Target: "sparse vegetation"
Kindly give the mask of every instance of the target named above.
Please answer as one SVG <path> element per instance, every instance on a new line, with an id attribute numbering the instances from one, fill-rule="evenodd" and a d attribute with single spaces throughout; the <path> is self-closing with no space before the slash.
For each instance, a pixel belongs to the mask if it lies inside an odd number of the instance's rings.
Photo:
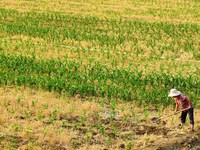
<path id="1" fill-rule="evenodd" d="M 102 0 L 78 1 L 71 0 L 47 1 L 26 1 L 22 0 L 14 1 L 1 0 L 0 5 L 0 94 L 1 99 L 0 104 L 1 115 L 0 120 L 0 149 L 110 149 L 139 149 L 155 148 L 156 142 L 166 144 L 162 141 L 170 141 L 175 134 L 182 142 L 175 144 L 169 144 L 172 148 L 176 146 L 182 148 L 189 145 L 185 139 L 180 139 L 179 133 L 186 134 L 186 127 L 179 131 L 175 127 L 178 121 L 178 117 L 174 116 L 166 122 L 160 122 L 156 124 L 151 123 L 149 118 L 154 115 L 163 116 L 172 111 L 173 103 L 167 96 L 169 89 L 175 87 L 186 93 L 194 101 L 195 114 L 199 114 L 200 76 L 200 33 L 199 15 L 200 3 L 194 0 L 182 1 L 167 0 L 157 1 L 133 1 L 129 0 L 123 1 L 112 0 L 106 1 Z M 199 135 L 194 133 L 193 145 L 199 142 Z M 196 116 L 196 131 L 200 129 L 198 118 Z M 181 145 L 184 141 L 187 145 Z"/>

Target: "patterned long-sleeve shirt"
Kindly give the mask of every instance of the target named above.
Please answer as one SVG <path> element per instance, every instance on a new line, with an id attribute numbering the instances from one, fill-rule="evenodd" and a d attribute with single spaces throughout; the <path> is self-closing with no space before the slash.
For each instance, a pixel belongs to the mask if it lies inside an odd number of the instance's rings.
<path id="1" fill-rule="evenodd" d="M 193 106 L 192 102 L 187 100 L 187 96 L 182 93 L 177 97 L 176 97 L 175 101 L 176 99 L 176 103 L 179 107 L 180 106 L 181 109 L 185 109 L 189 107 L 191 104 L 192 108 Z"/>

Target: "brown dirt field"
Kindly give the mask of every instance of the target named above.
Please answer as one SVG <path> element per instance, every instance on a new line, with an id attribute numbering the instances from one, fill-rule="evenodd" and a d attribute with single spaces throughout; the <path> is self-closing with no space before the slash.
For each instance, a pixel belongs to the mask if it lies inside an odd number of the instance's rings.
<path id="1" fill-rule="evenodd" d="M 1 99 L 0 104 L 1 115 L 0 120 L 0 149 L 17 149 L 21 150 L 30 149 L 67 150 L 73 150 L 77 149 L 82 150 L 90 149 L 101 150 L 106 150 L 115 149 L 119 150 L 126 149 L 145 149 L 149 150 L 153 149 L 162 150 L 187 150 L 191 149 L 196 150 L 200 149 L 200 120 L 196 117 L 200 110 L 195 109 L 195 117 L 196 121 L 195 128 L 195 132 L 190 133 L 188 130 L 189 124 L 187 123 L 181 130 L 176 127 L 179 122 L 178 117 L 175 116 L 169 119 L 154 123 L 150 120 L 154 116 L 158 116 L 156 109 L 148 109 L 149 116 L 144 116 L 142 113 L 142 109 L 137 107 L 133 108 L 131 103 L 118 103 L 116 109 L 116 110 L 111 109 L 108 104 L 102 104 L 94 98 L 95 99 L 89 101 L 81 99 L 78 97 L 60 97 L 54 93 L 50 93 L 39 90 L 36 91 L 31 89 L 15 87 L 16 88 L 0 88 L 0 95 Z M 168 111 L 163 111 L 162 115 L 166 115 L 165 112 L 169 113 L 170 107 Z M 123 107 L 123 111 L 119 109 Z M 131 115 L 133 111 L 135 114 Z"/>

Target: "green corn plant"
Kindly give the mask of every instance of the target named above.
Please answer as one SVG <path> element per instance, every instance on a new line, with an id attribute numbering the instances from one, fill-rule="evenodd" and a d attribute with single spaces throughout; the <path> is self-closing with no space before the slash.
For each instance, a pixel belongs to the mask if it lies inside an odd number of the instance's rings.
<path id="1" fill-rule="evenodd" d="M 106 138 L 106 144 L 109 144 L 107 145 L 111 144 L 111 138 L 112 137 L 108 136 Z"/>
<path id="2" fill-rule="evenodd" d="M 12 130 L 16 132 L 22 131 L 23 129 L 22 125 L 20 124 L 16 124 L 12 125 Z"/>
<path id="3" fill-rule="evenodd" d="M 162 88 L 167 87 L 179 85 L 185 88 L 197 89 L 197 94 L 198 92 L 199 78 L 198 74 L 191 74 L 190 76 L 176 75 L 170 75 L 166 73 L 154 73 L 148 74 L 138 70 L 137 66 L 133 72 L 130 68 L 111 68 L 105 65 L 102 65 L 99 63 L 92 65 L 87 64 L 83 67 L 82 61 L 77 62 L 75 61 L 65 60 L 65 63 L 59 59 L 41 60 L 37 60 L 33 57 L 23 56 L 17 56 L 13 55 L 1 54 L 0 57 L 1 60 L 0 65 L 2 67 L 1 74 L 0 83 L 4 85 L 14 84 L 20 86 L 30 86 L 36 88 L 40 88 L 51 91 L 57 92 L 61 95 L 66 92 L 72 95 L 79 94 L 83 97 L 86 96 L 100 96 L 103 98 L 107 97 L 108 100 L 117 99 L 119 98 L 128 101 L 130 101 L 134 99 L 141 103 L 145 100 L 145 102 L 150 103 L 157 103 L 162 96 L 167 91 Z M 148 92 L 144 93 L 145 92 L 141 92 L 145 90 L 148 86 Z M 167 106 L 167 103 L 163 101 L 163 104 Z"/>

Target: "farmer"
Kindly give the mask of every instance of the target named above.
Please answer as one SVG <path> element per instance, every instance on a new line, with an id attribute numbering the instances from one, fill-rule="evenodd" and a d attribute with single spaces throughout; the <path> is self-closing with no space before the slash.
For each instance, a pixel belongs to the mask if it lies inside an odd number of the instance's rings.
<path id="1" fill-rule="evenodd" d="M 174 114 L 176 114 L 180 106 L 181 110 L 183 110 L 181 116 L 180 115 L 181 122 L 180 127 L 182 127 L 186 120 L 187 112 L 189 115 L 189 116 L 191 127 L 190 131 L 194 131 L 194 118 L 193 111 L 194 113 L 193 106 L 193 105 L 190 99 L 191 98 L 189 98 L 185 95 L 179 91 L 178 91 L 175 89 L 171 89 L 169 95 L 167 96 L 172 97 L 173 97 L 176 102 L 176 106 Z"/>

